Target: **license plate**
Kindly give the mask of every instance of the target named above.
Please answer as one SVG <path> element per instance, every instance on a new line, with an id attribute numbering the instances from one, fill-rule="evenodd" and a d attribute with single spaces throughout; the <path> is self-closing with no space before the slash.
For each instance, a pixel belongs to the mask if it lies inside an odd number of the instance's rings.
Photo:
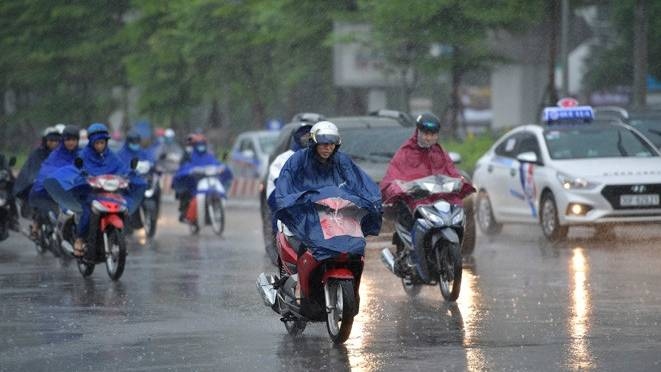
<path id="1" fill-rule="evenodd" d="M 658 205 L 660 199 L 658 194 L 647 194 L 633 195 L 628 194 L 620 196 L 620 206 L 647 206 Z"/>

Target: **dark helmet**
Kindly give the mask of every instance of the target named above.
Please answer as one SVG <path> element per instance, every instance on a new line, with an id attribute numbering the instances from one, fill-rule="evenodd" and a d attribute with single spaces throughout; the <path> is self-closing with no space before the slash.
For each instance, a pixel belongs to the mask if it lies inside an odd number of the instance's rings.
<path id="1" fill-rule="evenodd" d="M 135 130 L 131 130 L 127 133 L 126 138 L 126 142 L 129 143 L 138 143 L 138 145 L 141 141 L 141 136 L 139 132 Z"/>
<path id="2" fill-rule="evenodd" d="M 440 131 L 441 127 L 441 123 L 438 117 L 431 113 L 423 113 L 416 118 L 416 125 L 417 129 L 422 131 L 436 133 Z"/>
<path id="3" fill-rule="evenodd" d="M 77 126 L 73 125 L 66 125 L 62 132 L 63 139 L 65 140 L 69 139 L 74 138 L 78 140 L 80 137 L 80 130 Z"/>

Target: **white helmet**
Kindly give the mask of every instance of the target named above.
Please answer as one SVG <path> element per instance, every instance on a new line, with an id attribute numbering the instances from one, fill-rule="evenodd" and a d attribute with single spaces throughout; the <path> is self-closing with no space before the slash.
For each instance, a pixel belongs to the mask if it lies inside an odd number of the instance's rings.
<path id="1" fill-rule="evenodd" d="M 329 121 L 320 121 L 313 126 L 310 131 L 312 139 L 315 145 L 318 144 L 334 144 L 339 146 L 341 143 L 341 137 L 337 128 L 336 125 Z"/>
<path id="2" fill-rule="evenodd" d="M 164 133 L 164 136 L 169 138 L 173 138 L 175 137 L 175 133 L 173 129 L 169 128 L 167 128 Z"/>
<path id="3" fill-rule="evenodd" d="M 66 126 L 66 125 L 62 123 L 59 123 L 55 125 L 54 128 L 58 133 L 62 134 Z"/>

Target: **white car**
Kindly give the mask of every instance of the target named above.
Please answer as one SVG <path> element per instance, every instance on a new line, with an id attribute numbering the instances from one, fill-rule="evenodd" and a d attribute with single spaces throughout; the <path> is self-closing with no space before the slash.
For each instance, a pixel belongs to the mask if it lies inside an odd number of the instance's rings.
<path id="1" fill-rule="evenodd" d="M 487 153 L 478 160 L 473 180 L 478 192 L 476 204 L 476 215 L 477 223 L 483 233 L 494 234 L 499 233 L 504 223 L 539 223 L 545 236 L 550 240 L 557 240 L 565 237 L 570 226 L 591 225 L 596 227 L 598 233 L 611 233 L 613 224 L 661 222 L 661 153 L 648 139 L 635 129 L 616 121 L 588 121 L 580 120 L 570 124 L 526 125 L 513 129 L 498 140 Z"/>
<path id="2" fill-rule="evenodd" d="M 279 133 L 278 131 L 271 131 L 263 130 L 261 131 L 249 131 L 239 134 L 232 147 L 229 157 L 229 164 L 233 172 L 234 176 L 261 179 L 265 174 L 269 164 L 268 162 L 269 156 L 276 146 Z"/>

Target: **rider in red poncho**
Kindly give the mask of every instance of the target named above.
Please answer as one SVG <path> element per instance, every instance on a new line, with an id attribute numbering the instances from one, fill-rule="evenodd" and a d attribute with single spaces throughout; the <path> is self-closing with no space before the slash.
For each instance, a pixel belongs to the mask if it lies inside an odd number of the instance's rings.
<path id="1" fill-rule="evenodd" d="M 432 203 L 443 197 L 452 204 L 461 205 L 464 197 L 476 190 L 468 183 L 464 184 L 461 191 L 448 196 L 434 195 L 421 199 L 415 199 L 405 194 L 396 181 L 409 181 L 432 175 L 441 174 L 457 178 L 462 177 L 447 154 L 438 143 L 439 133 L 441 125 L 439 119 L 431 113 L 426 113 L 418 116 L 416 120 L 416 129 L 413 134 L 398 150 L 391 161 L 384 177 L 380 184 L 383 204 L 395 204 L 397 216 L 405 226 L 412 225 L 411 212 L 418 206 Z"/>

